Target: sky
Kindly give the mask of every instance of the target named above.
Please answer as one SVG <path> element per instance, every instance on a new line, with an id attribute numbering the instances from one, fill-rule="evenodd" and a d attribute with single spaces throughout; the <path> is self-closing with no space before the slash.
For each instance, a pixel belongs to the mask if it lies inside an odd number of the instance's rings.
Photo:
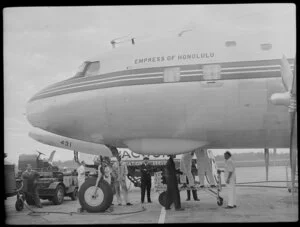
<path id="1" fill-rule="evenodd" d="M 37 142 L 29 137 L 28 133 L 32 127 L 26 119 L 25 111 L 26 103 L 32 96 L 43 88 L 56 82 L 69 78 L 74 75 L 77 69 L 85 59 L 110 50 L 112 48 L 110 42 L 114 38 L 126 36 L 136 37 L 136 42 L 143 42 L 175 35 L 185 29 L 192 29 L 204 32 L 215 30 L 226 32 L 254 33 L 260 31 L 286 31 L 287 35 L 295 35 L 295 4 L 238 4 L 218 5 L 181 5 L 117 6 L 61 7 L 15 7 L 3 9 L 4 73 L 4 152 L 8 154 L 7 161 L 17 163 L 19 155 L 24 153 L 31 154 L 38 150 L 49 156 L 52 150 L 57 150 L 54 160 L 70 160 L 74 156 L 72 151 L 49 146 Z M 82 159 L 90 159 L 89 155 L 83 155 Z M 224 151 L 216 150 L 216 154 Z"/>

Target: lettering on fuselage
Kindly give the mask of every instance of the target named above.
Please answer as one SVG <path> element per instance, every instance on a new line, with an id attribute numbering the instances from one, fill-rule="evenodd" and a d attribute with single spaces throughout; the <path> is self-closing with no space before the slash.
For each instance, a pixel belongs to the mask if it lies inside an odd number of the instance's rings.
<path id="1" fill-rule="evenodd" d="M 164 56 L 159 56 L 143 58 L 139 58 L 134 60 L 135 65 L 136 64 L 147 63 L 152 63 L 161 62 L 179 60 L 177 61 L 196 59 L 206 59 L 215 57 L 215 53 L 213 52 L 204 52 L 206 53 L 201 53 L 183 54 L 174 55 Z"/>
<path id="2" fill-rule="evenodd" d="M 120 151 L 118 152 L 122 159 L 126 158 L 133 159 L 141 159 L 141 160 L 143 159 L 143 155 L 138 154 L 133 152 L 134 151 L 128 151 L 124 150 L 123 152 Z M 168 158 L 168 155 L 150 155 L 149 157 L 151 160 L 151 156 L 153 158 Z"/>

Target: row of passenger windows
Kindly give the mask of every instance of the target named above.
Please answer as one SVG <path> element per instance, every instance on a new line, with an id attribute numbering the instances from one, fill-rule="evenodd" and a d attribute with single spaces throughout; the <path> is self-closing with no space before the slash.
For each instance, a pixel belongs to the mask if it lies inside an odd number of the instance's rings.
<path id="1" fill-rule="evenodd" d="M 76 74 L 73 78 L 83 77 L 94 76 L 99 75 L 100 66 L 100 62 L 99 61 L 95 61 L 93 62 L 84 62 L 79 68 Z M 213 80 L 220 79 L 221 67 L 220 65 L 206 65 L 202 67 L 203 72 L 203 76 L 205 80 Z M 164 74 L 163 76 L 164 82 L 176 82 L 180 81 L 180 67 L 169 67 L 164 69 Z"/>
<path id="2" fill-rule="evenodd" d="M 203 79 L 206 80 L 216 80 L 221 78 L 221 66 L 216 64 L 214 65 L 207 65 L 203 66 L 202 71 L 203 69 Z M 176 82 L 180 81 L 180 67 L 170 67 L 164 69 L 164 82 Z"/>

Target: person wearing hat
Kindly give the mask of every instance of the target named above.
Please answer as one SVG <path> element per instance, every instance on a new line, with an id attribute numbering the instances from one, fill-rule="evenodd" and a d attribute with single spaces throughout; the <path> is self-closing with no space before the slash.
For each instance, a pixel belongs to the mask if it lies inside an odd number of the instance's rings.
<path id="1" fill-rule="evenodd" d="M 141 170 L 141 203 L 144 203 L 145 193 L 146 189 L 147 191 L 147 197 L 148 203 L 152 203 L 150 195 L 151 191 L 151 181 L 152 167 L 149 163 L 149 159 L 147 156 L 142 159 L 144 160 L 140 170 Z"/>

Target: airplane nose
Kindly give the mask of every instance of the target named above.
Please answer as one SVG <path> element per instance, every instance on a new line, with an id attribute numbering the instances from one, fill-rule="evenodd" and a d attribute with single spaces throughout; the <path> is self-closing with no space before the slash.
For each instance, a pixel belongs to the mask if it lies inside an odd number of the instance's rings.
<path id="1" fill-rule="evenodd" d="M 52 95 L 51 91 L 61 84 L 65 81 L 61 81 L 50 85 L 46 87 L 32 96 L 29 100 L 26 105 L 26 115 L 27 119 L 32 126 L 40 128 L 45 130 L 49 129 L 49 118 L 53 118 L 56 113 L 51 110 L 51 107 L 56 104 L 56 100 L 55 98 L 50 100 L 46 98 Z"/>
<path id="2" fill-rule="evenodd" d="M 47 128 L 46 122 L 46 114 L 47 106 L 41 101 L 43 100 L 37 100 L 31 101 L 31 100 L 27 102 L 26 107 L 26 115 L 27 119 L 32 126 L 44 129 Z"/>

